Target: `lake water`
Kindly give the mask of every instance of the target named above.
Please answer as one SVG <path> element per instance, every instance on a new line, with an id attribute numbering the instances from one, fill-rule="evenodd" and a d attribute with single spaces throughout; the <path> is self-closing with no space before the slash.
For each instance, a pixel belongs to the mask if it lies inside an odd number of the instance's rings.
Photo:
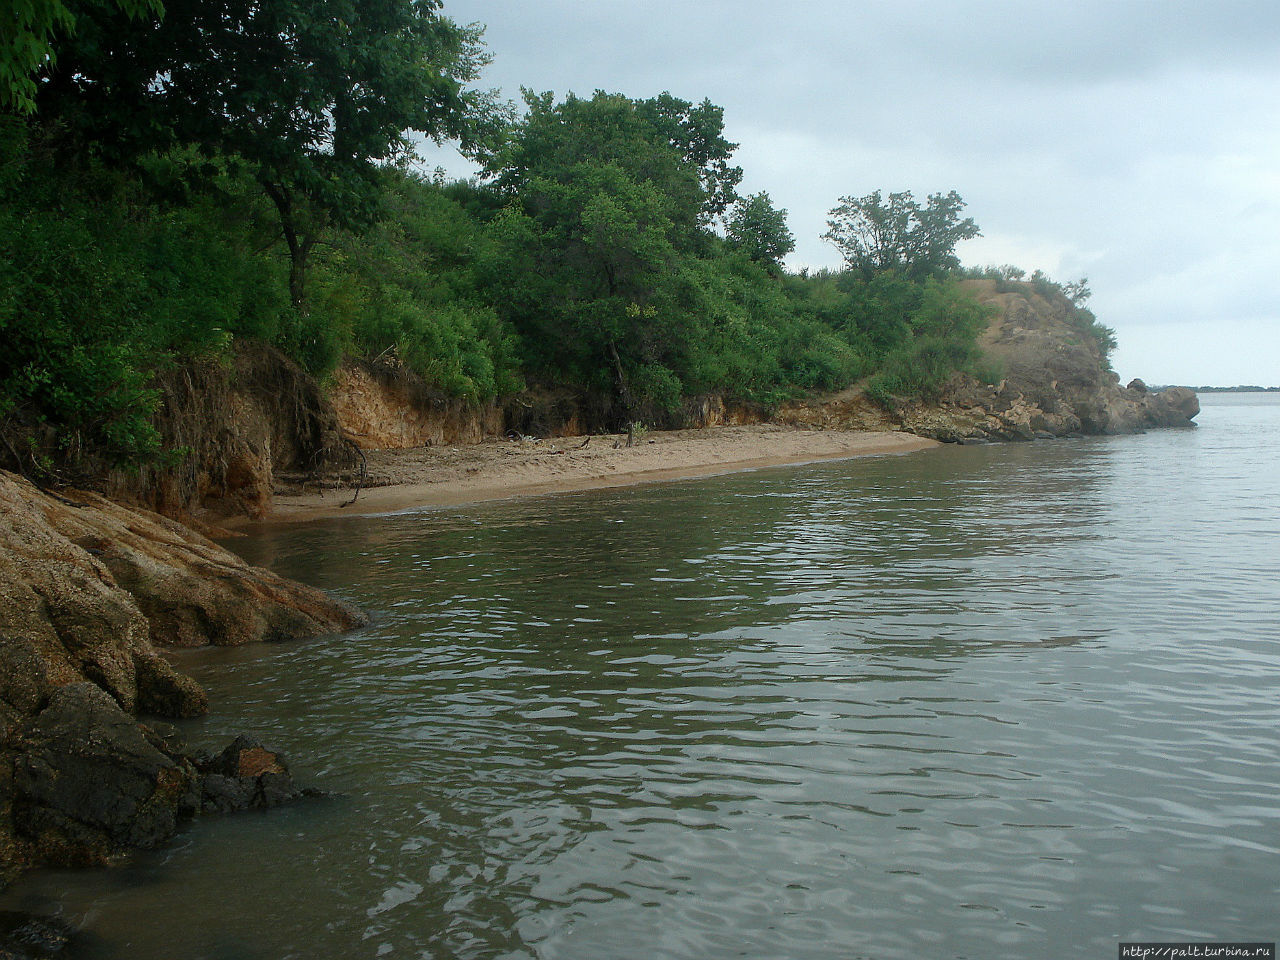
<path id="1" fill-rule="evenodd" d="M 354 634 L 306 643 L 183 654 L 181 664 L 207 684 L 218 712 L 184 728 L 195 743 L 217 745 L 246 730 L 285 750 L 308 781 L 344 796 L 260 814 L 201 821 L 165 850 L 116 871 L 36 873 L 5 894 L 1 906 L 60 910 L 93 934 L 87 956 L 109 958 L 557 958 L 1106 957 L 1124 940 L 1277 940 L 1280 928 L 1280 395 L 1205 395 L 1199 430 L 933 451 L 287 529 L 233 545 L 252 559 L 345 596 L 374 613 L 375 624 Z"/>

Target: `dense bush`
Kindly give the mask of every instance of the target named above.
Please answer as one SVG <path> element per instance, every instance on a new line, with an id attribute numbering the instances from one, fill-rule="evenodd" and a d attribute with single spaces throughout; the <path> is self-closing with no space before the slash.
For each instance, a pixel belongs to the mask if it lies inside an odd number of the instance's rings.
<path id="1" fill-rule="evenodd" d="M 25 123 L 9 121 L 0 128 L 0 308 L 0 406 L 11 455 L 38 469 L 80 469 L 100 460 L 115 464 L 158 453 L 158 437 L 149 420 L 156 398 L 148 386 L 153 372 L 177 356 L 219 354 L 239 332 L 275 332 L 283 289 L 272 285 L 270 264 L 254 252 L 243 232 L 225 229 L 226 204 L 204 195 L 180 204 L 159 203 L 138 182 L 91 162 L 72 169 L 52 165 L 49 144 Z"/>

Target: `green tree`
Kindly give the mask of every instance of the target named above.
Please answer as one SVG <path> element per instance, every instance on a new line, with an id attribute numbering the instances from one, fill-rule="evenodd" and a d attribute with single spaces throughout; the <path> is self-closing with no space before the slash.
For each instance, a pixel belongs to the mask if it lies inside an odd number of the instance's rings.
<path id="1" fill-rule="evenodd" d="M 736 145 L 723 138 L 723 110 L 706 100 L 697 106 L 666 94 L 643 101 L 597 90 L 589 100 L 571 94 L 558 103 L 551 92 L 539 94 L 524 89 L 526 115 L 514 125 L 505 141 L 483 153 L 484 176 L 509 195 L 520 195 L 533 177 L 565 181 L 580 163 L 612 163 L 634 181 L 650 184 L 663 196 L 673 223 L 690 238 L 702 227 L 721 214 L 737 199 L 735 190 L 743 171 L 730 163 Z"/>
<path id="2" fill-rule="evenodd" d="M 795 248 L 795 240 L 786 223 L 787 210 L 774 208 L 767 192 L 761 192 L 740 200 L 728 218 L 726 232 L 731 247 L 741 250 L 749 259 L 780 270 L 782 259 Z"/>
<path id="3" fill-rule="evenodd" d="M 467 88 L 486 61 L 479 27 L 461 27 L 440 13 L 440 0 L 169 0 L 165 14 L 134 23 L 118 10 L 103 9 L 93 0 L 80 0 L 77 33 L 68 39 L 40 92 L 40 108 L 70 120 L 80 136 L 126 153 L 144 152 L 173 143 L 195 144 L 209 157 L 229 156 L 247 164 L 276 207 L 290 259 L 290 291 L 295 307 L 304 305 L 306 272 L 313 248 L 327 227 L 361 227 L 376 217 L 379 164 L 408 154 L 411 132 L 465 140 L 499 108 L 494 96 Z"/>
<path id="4" fill-rule="evenodd" d="M 537 177 L 525 187 L 524 200 L 531 212 L 522 231 L 515 233 L 518 244 L 536 255 L 527 275 L 513 279 L 526 293 L 515 300 L 526 306 L 515 318 L 527 346 L 544 373 L 618 396 L 631 418 L 641 400 L 631 382 L 638 368 L 657 359 L 655 335 L 662 325 L 650 307 L 654 287 L 676 258 L 667 199 L 650 183 L 636 182 L 614 163 L 583 162 L 565 180 Z"/>
<path id="5" fill-rule="evenodd" d="M 73 34 L 77 27 L 77 18 L 71 6 L 63 0 L 9 0 L 11 15 L 0 15 L 0 110 L 11 110 L 23 114 L 34 112 L 38 73 L 54 65 L 57 57 L 56 38 Z M 163 4 L 158 0 L 113 0 L 115 8 L 131 18 L 138 18 L 149 12 L 158 15 L 163 12 Z"/>
<path id="6" fill-rule="evenodd" d="M 886 199 L 879 190 L 863 197 L 841 197 L 839 205 L 829 212 L 828 231 L 822 236 L 838 248 L 847 266 L 868 275 L 877 271 L 895 269 L 917 278 L 946 272 L 960 265 L 954 251 L 957 242 L 981 235 L 972 218 L 959 218 L 965 203 L 955 191 L 929 195 L 924 206 L 920 205 L 909 191 L 889 194 Z"/>
<path id="7" fill-rule="evenodd" d="M 726 140 L 723 134 L 723 109 L 706 99 L 696 105 L 665 92 L 657 97 L 637 102 L 636 107 L 637 114 L 665 133 L 667 141 L 679 152 L 682 162 L 696 169 L 703 192 L 702 213 L 705 221 L 721 216 L 738 199 L 736 189 L 743 176 L 742 168 L 731 165 L 730 160 L 737 145 Z"/>
<path id="8" fill-rule="evenodd" d="M 706 225 L 727 206 L 742 172 L 730 164 L 733 146 L 723 138 L 721 109 L 705 102 L 697 106 L 667 95 L 643 101 L 597 91 L 589 100 L 570 95 L 558 103 L 551 94 L 524 93 L 528 113 L 513 126 L 506 140 L 486 154 L 484 173 L 513 207 L 494 224 L 503 237 L 508 260 L 495 278 L 495 302 L 520 332 L 536 373 L 544 380 L 581 385 L 623 411 L 620 419 L 633 419 L 651 408 L 670 411 L 681 395 L 681 382 L 675 370 L 685 329 L 685 314 L 663 307 L 657 291 L 683 260 L 703 255 L 718 243 Z"/>

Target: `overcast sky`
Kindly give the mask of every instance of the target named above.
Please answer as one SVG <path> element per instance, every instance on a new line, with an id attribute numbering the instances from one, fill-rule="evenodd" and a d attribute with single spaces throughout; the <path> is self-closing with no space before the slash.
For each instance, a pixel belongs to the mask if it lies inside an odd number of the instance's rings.
<path id="1" fill-rule="evenodd" d="M 1022 0 L 1018 2 L 955 0 L 774 0 L 445 0 L 445 13 L 461 23 L 482 22 L 494 61 L 484 81 L 518 100 L 520 86 L 588 96 L 597 88 L 642 99 L 666 90 L 691 102 L 708 98 L 725 109 L 726 130 L 746 175 L 740 193 L 766 190 L 786 210 L 798 244 L 789 266 L 838 266 L 837 252 L 818 238 L 838 197 L 884 191 L 959 191 L 984 235 L 959 249 L 965 265 L 1011 263 L 1064 280 L 1089 277 L 1095 314 L 1118 332 L 1117 372 L 1153 383 L 1280 385 L 1280 2 L 1276 0 Z M 443 157 L 450 173 L 465 174 L 465 163 Z"/>

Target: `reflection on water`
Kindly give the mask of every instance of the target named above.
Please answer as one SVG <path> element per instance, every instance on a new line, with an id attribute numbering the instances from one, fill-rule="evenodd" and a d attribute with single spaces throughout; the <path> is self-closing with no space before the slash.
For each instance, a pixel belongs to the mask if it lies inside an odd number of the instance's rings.
<path id="1" fill-rule="evenodd" d="M 43 872 L 8 893 L 4 905 L 38 907 L 56 899 L 99 938 L 88 953 L 103 957 L 736 957 L 1113 955 L 1116 940 L 1274 939 L 1280 823 L 1275 801 L 1280 555 L 1280 403 L 1205 400 L 1201 429 L 1123 438 L 951 450 L 290 529 L 234 546 L 253 559 L 345 595 L 377 615 L 368 630 L 307 644 L 183 654 L 183 664 L 207 684 L 220 712 L 187 728 L 193 741 L 215 743 L 245 728 L 286 749 L 311 780 L 344 796 L 262 815 L 204 821 L 169 849 L 118 872 Z"/>

